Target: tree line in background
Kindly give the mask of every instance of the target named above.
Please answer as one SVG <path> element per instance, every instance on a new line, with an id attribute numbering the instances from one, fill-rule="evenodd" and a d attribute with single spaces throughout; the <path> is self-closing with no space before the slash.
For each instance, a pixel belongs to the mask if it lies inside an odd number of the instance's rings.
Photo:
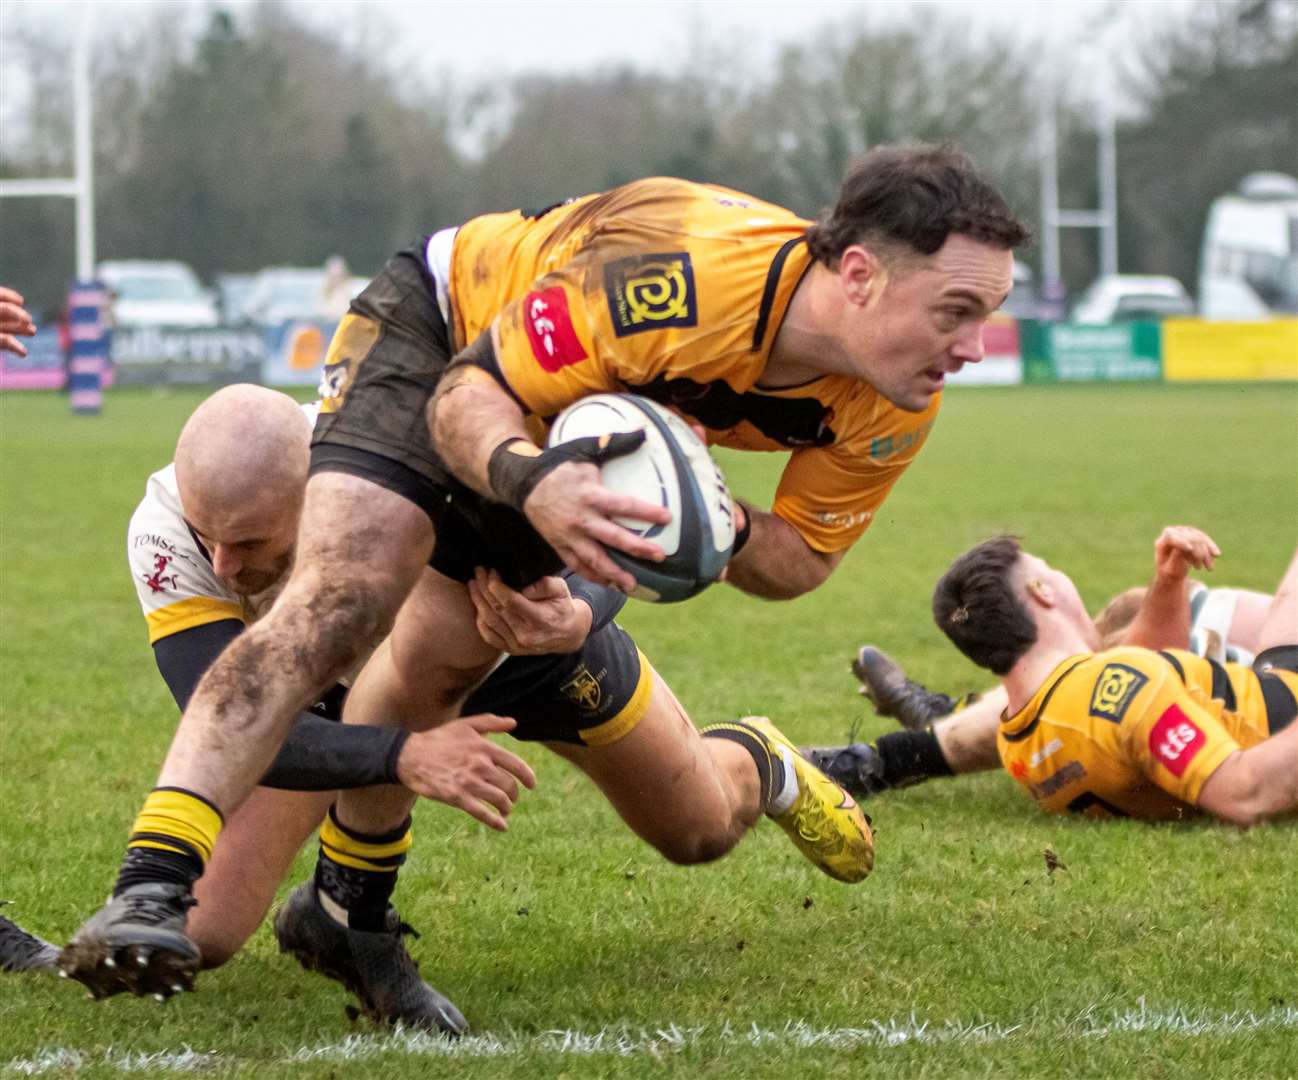
<path id="1" fill-rule="evenodd" d="M 182 258 L 205 278 L 280 264 L 318 264 L 341 252 L 357 273 L 373 273 L 393 250 L 426 231 L 487 211 L 541 205 L 647 175 L 666 174 L 726 184 L 813 216 L 831 202 L 852 155 L 880 142 L 950 140 L 968 150 L 1030 222 L 1038 219 L 1037 126 L 1041 82 L 1035 59 L 1010 46 L 973 41 L 963 27 L 929 15 L 906 28 L 829 29 L 807 43 L 785 46 L 763 78 L 728 76 L 725 53 L 700 42 L 680 73 L 669 76 L 616 68 L 569 76 L 524 76 L 469 91 L 415 89 L 373 61 L 364 47 L 347 51 L 326 33 L 303 24 L 280 2 L 264 0 L 242 21 L 215 9 L 196 41 L 187 40 L 164 7 L 133 37 L 120 36 L 94 58 L 97 246 L 99 258 Z M 1298 0 L 1207 0 L 1187 18 L 1144 44 L 1124 88 L 1135 109 L 1118 130 L 1120 258 L 1123 271 L 1171 273 L 1193 286 L 1201 228 L 1210 202 L 1252 170 L 1298 168 Z M 0 215 L 0 280 L 21 288 L 38 310 L 58 303 L 74 261 L 73 209 L 68 199 L 5 200 Z M 28 41 L 34 112 L 21 146 L 4 146 L 0 177 L 68 175 L 73 151 L 69 46 Z M 1097 184 L 1089 105 L 1062 100 L 1060 134 L 1061 206 L 1094 207 Z M 1075 290 L 1096 273 L 1095 237 L 1071 234 L 1063 247 L 1065 281 Z"/>

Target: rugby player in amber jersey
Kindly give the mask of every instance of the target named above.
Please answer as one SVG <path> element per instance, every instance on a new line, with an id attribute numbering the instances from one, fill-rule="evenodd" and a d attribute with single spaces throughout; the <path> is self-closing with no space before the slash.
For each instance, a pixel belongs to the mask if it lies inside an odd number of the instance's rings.
<path id="1" fill-rule="evenodd" d="M 612 621 L 626 597 L 571 575 L 543 578 L 522 594 L 481 569 L 470 586 L 481 634 L 509 654 L 464 704 L 465 718 L 416 734 L 400 728 L 338 723 L 348 687 L 339 684 L 299 717 L 259 784 L 226 824 L 195 890 L 185 929 L 207 968 L 220 965 L 236 952 L 259 925 L 297 851 L 319 825 L 326 851 L 337 841 L 339 827 L 328 811 L 337 790 L 389 782 L 456 806 L 501 831 L 521 784 L 532 785 L 532 772 L 522 760 L 482 738 L 485 732 L 510 731 L 516 738 L 543 742 L 590 774 L 634 830 L 675 863 L 706 862 L 727 853 L 769 805 L 796 802 L 796 784 L 776 792 L 734 741 L 709 740 L 702 768 L 679 772 L 680 759 L 665 751 L 658 756 L 673 768 L 670 781 L 624 769 L 626 751 L 647 740 L 681 740 L 689 719 L 628 635 Z M 175 463 L 153 474 L 128 529 L 128 560 L 160 671 L 182 710 L 203 672 L 227 644 L 270 609 L 292 563 L 315 405 L 299 407 L 283 394 L 253 385 L 220 389 L 196 410 L 180 435 Z M 454 1032 L 466 1026 L 457 1009 L 423 981 L 402 943 L 399 919 L 389 912 L 382 930 L 333 934 L 358 961 L 347 968 L 331 953 L 328 966 L 374 1018 Z M 334 926 L 309 885 L 293 894 L 276 924 L 282 946 L 312 967 L 323 967 L 315 943 Z M 846 877 L 863 870 L 860 850 L 820 852 L 800 831 L 794 842 L 828 873 Z M 0 925 L 0 964 L 24 943 L 21 928 Z M 798 766 L 787 747 L 781 755 L 800 782 L 837 793 L 835 788 Z M 734 735 L 769 730 L 763 719 L 717 727 Z M 26 952 L 49 957 L 46 944 L 26 934 Z M 304 941 L 302 921 L 315 932 Z"/>
<path id="2" fill-rule="evenodd" d="M 856 798 L 867 798 L 890 788 L 909 786 L 930 779 L 1000 768 L 996 733 L 1009 698 L 1003 686 L 957 698 L 930 690 L 908 678 L 900 664 L 875 645 L 860 647 L 850 667 L 861 684 L 860 693 L 871 701 L 878 715 L 896 719 L 903 729 L 880 736 L 875 742 L 803 749 L 805 754 Z M 1207 535 L 1192 526 L 1168 526 L 1154 542 L 1155 573 L 1150 586 L 1129 589 L 1115 597 L 1095 616 L 1094 625 L 1104 649 L 1120 645 L 1185 649 L 1213 661 L 1252 664 L 1258 647 L 1259 635 L 1272 607 L 1273 596 L 1249 590 L 1209 586 L 1188 576 L 1191 566 L 1209 570 L 1219 550 Z"/>
<path id="3" fill-rule="evenodd" d="M 351 690 L 357 714 L 421 730 L 445 721 L 501 655 L 499 644 L 477 633 L 478 613 L 467 585 L 480 565 L 517 590 L 566 565 L 595 582 L 629 590 L 634 583 L 604 549 L 660 560 L 662 549 L 615 524 L 620 515 L 664 523 L 667 511 L 602 488 L 597 465 L 635 446 L 632 438 L 541 452 L 538 445 L 546 417 L 593 390 L 633 389 L 673 404 L 722 444 L 789 454 L 773 512 L 743 509 L 729 581 L 759 596 L 791 598 L 821 584 L 861 533 L 929 430 L 946 374 L 982 358 L 982 326 L 1011 288 L 1012 250 L 1026 231 L 964 156 L 944 147 L 874 150 L 847 176 L 834 209 L 818 224 L 727 189 L 672 180 L 645 180 L 535 214 L 487 215 L 399 254 L 353 303 L 325 357 L 330 395 L 317 425 L 294 573 L 271 612 L 233 643 L 199 683 L 136 827 L 112 898 L 64 950 L 64 971 L 100 989 L 169 993 L 196 964 L 179 918 L 223 820 L 248 795 L 299 710 L 352 664 L 361 650 L 385 642 Z M 407 834 L 411 795 L 397 786 L 342 792 L 328 899 L 340 925 L 377 925 L 385 916 Z M 870 855 L 859 810 L 832 783 L 817 797 L 779 733 L 751 726 L 714 734 L 748 756 L 766 791 L 787 791 L 827 830 L 819 840 L 856 853 L 852 876 L 862 876 Z M 625 765 L 637 775 L 660 770 L 673 751 L 693 764 L 717 753 L 686 739 L 646 739 Z M 104 955 L 148 948 L 144 971 L 127 983 L 104 963 Z"/>
<path id="4" fill-rule="evenodd" d="M 934 589 L 933 610 L 938 625 L 967 657 L 1001 677 L 1009 702 L 997 735 L 1003 765 L 1044 810 L 1100 817 L 1127 816 L 1151 820 L 1176 819 L 1199 810 L 1244 826 L 1298 810 L 1298 582 L 1298 552 L 1289 565 L 1258 635 L 1259 652 L 1251 666 L 1201 657 L 1185 649 L 1122 646 L 1105 650 L 1071 580 L 1007 536 L 983 542 L 956 560 Z M 1170 594 L 1163 622 L 1179 619 L 1183 637 L 1189 620 L 1180 597 Z"/>

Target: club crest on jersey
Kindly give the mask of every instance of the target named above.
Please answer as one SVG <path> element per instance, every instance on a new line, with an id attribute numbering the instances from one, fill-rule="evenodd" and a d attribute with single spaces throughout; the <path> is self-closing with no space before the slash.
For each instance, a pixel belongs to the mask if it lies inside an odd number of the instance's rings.
<path id="1" fill-rule="evenodd" d="M 321 400 L 320 412 L 331 413 L 338 411 L 355 376 L 357 367 L 367 357 L 379 338 L 381 329 L 378 323 L 364 316 L 349 313 L 344 315 L 335 332 L 324 360 L 323 374 L 317 392 Z"/>
<path id="2" fill-rule="evenodd" d="M 178 574 L 166 572 L 175 558 L 171 555 L 165 555 L 160 552 L 155 552 L 153 557 L 154 565 L 152 573 L 142 573 L 140 576 L 152 593 L 159 593 L 178 588 Z"/>
<path id="3" fill-rule="evenodd" d="M 697 325 L 697 305 L 691 260 L 687 252 L 637 255 L 612 261 L 605 265 L 603 278 L 614 332 L 619 337 L 666 327 L 691 327 Z"/>
<path id="4" fill-rule="evenodd" d="M 1096 682 L 1090 704 L 1089 715 L 1116 723 L 1120 723 L 1135 696 L 1148 680 L 1147 676 L 1127 665 L 1115 663 L 1106 665 Z"/>
<path id="5" fill-rule="evenodd" d="M 599 682 L 584 665 L 571 679 L 560 687 L 561 692 L 582 710 L 593 711 L 598 708 L 602 696 Z"/>

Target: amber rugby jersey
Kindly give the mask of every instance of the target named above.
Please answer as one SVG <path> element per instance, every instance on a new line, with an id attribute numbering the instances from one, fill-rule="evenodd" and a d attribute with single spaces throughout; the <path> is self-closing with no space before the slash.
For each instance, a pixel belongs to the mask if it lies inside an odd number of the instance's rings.
<path id="1" fill-rule="evenodd" d="M 457 230 L 451 254 L 449 299 L 457 350 L 495 325 L 497 363 L 509 390 L 537 423 L 534 433 L 567 404 L 596 392 L 635 392 L 681 410 L 705 427 L 710 443 L 746 450 L 792 451 L 772 507 L 818 551 L 845 550 L 865 531 L 888 492 L 922 445 L 938 411 L 937 397 L 923 413 L 901 411 L 860 380 L 828 375 L 795 387 L 763 391 L 757 385 L 790 300 L 811 261 L 803 238 L 809 223 L 781 208 L 720 187 L 657 177 L 578 199 L 532 216 L 519 211 L 476 218 Z"/>
<path id="2" fill-rule="evenodd" d="M 998 748 L 1005 768 L 1047 812 L 1075 812 L 1097 817 L 1128 816 L 1153 820 L 1174 819 L 1191 812 L 1204 783 L 1233 751 L 1255 745 L 1293 721 L 1298 674 L 1278 670 L 1260 676 L 1247 666 L 1212 661 L 1183 650 L 1154 651 L 1133 647 L 1120 647 L 1099 653 L 1074 656 L 1059 664 L 1023 710 L 1003 720 L 998 733 Z"/>
<path id="3" fill-rule="evenodd" d="M 277 586 L 253 597 L 240 597 L 218 579 L 208 554 L 185 521 L 173 464 L 152 474 L 147 481 L 145 495 L 129 521 L 127 545 L 128 564 L 146 622 L 150 644 L 185 630 L 229 618 L 249 623 L 267 609 L 279 590 Z M 301 406 L 309 421 L 314 423 L 319 403 Z"/>

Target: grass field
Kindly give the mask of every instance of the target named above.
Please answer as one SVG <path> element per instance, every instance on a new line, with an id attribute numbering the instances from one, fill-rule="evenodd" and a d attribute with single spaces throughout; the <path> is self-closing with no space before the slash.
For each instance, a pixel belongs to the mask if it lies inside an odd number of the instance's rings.
<path id="1" fill-rule="evenodd" d="M 632 837 L 583 778 L 536 746 L 523 747 L 541 778 L 502 837 L 443 807 L 425 803 L 416 813 L 416 845 L 397 892 L 403 915 L 424 934 L 412 947 L 428 978 L 461 1005 L 477 1035 L 460 1043 L 383 1033 L 345 1019 L 343 991 L 279 955 L 265 927 L 234 962 L 199 979 L 199 992 L 163 1005 L 129 998 L 91 1004 L 78 987 L 42 976 L 0 976 L 0 1075 L 160 1075 L 373 1077 L 912 1076 L 1298 1076 L 1298 823 L 1241 832 L 1206 824 L 1166 826 L 1045 819 L 999 774 L 928 784 L 871 801 L 879 848 L 875 875 L 855 888 L 823 878 L 772 825 L 761 826 L 720 864 L 677 869 Z M 865 713 L 846 665 L 857 644 L 876 640 L 907 661 L 916 677 L 951 689 L 980 684 L 976 671 L 944 645 L 926 612 L 930 585 L 953 556 L 991 531 L 1016 531 L 1037 552 L 1071 571 L 1091 606 L 1149 575 L 1153 537 L 1168 522 L 1203 526 L 1223 547 L 1214 582 L 1271 590 L 1298 537 L 1298 396 L 1291 385 L 1020 388 L 952 391 L 930 444 L 828 586 L 794 603 L 765 604 L 720 587 L 679 608 L 629 604 L 623 620 L 700 723 L 765 711 L 798 740 L 841 740 L 856 720 L 871 738 L 888 724 Z M 124 528 L 149 472 L 165 463 L 196 392 L 110 393 L 102 418 L 71 418 L 63 398 L 38 394 L 0 397 L 0 896 L 16 901 L 7 913 L 45 936 L 62 941 L 105 897 L 126 835 L 174 730 L 176 710 L 155 670 L 125 564 Z M 723 455 L 734 489 L 761 503 L 774 489 L 777 459 Z M 1041 852 L 1049 845 L 1068 868 L 1047 875 Z"/>

